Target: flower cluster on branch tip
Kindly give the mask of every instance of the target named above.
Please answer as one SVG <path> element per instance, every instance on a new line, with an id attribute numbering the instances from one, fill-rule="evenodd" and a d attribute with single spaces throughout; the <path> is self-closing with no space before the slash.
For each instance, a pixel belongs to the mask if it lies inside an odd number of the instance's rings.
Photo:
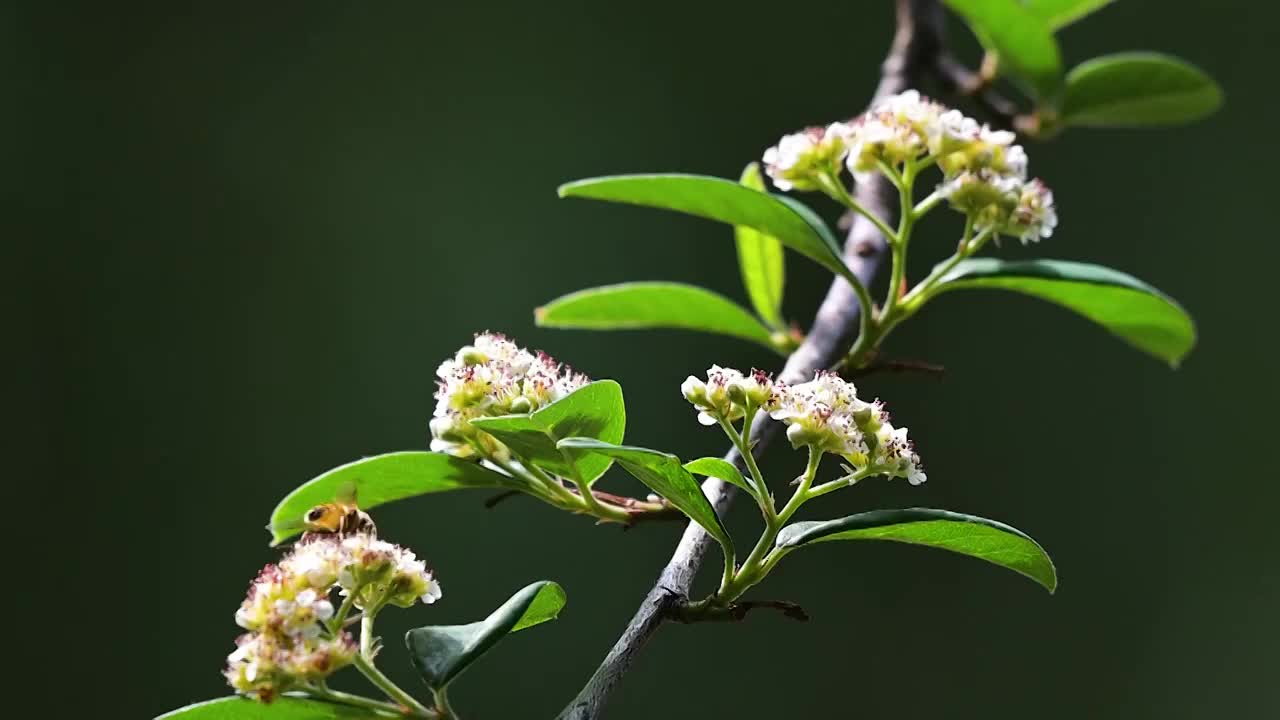
<path id="1" fill-rule="evenodd" d="M 736 370 L 712 365 L 705 381 L 693 376 L 688 377 L 681 386 L 682 395 L 699 411 L 698 421 L 705 425 L 734 422 L 760 409 L 787 426 L 786 435 L 793 448 L 807 447 L 823 453 L 838 455 L 851 465 L 850 483 L 873 473 L 904 478 L 914 485 L 925 483 L 926 475 L 905 427 L 896 429 L 880 400 L 869 402 L 859 399 L 854 385 L 833 372 L 819 371 L 811 381 L 792 385 L 775 381 L 763 371 L 755 370 L 746 375 Z"/>
<path id="2" fill-rule="evenodd" d="M 529 352 L 501 334 L 485 332 L 476 335 L 473 344 L 460 349 L 454 357 L 441 363 L 436 372 L 438 379 L 437 404 L 430 425 L 432 437 L 431 450 L 469 458 L 478 453 L 509 460 L 511 454 L 494 438 L 471 427 L 470 420 L 481 417 L 531 413 L 569 394 L 591 381 L 586 375 L 574 371 L 543 352 Z"/>
<path id="3" fill-rule="evenodd" d="M 441 587 L 424 563 L 413 552 L 363 532 L 340 537 L 336 534 L 308 535 L 277 563 L 266 565 L 252 583 L 234 619 L 247 632 L 237 640 L 237 648 L 228 656 L 225 676 L 233 689 L 268 703 L 282 692 L 318 687 L 331 674 L 355 661 L 359 648 L 355 638 L 345 628 L 348 614 L 354 607 L 370 617 L 388 605 L 408 607 L 418 602 L 432 604 L 441 597 Z M 335 589 L 342 601 L 336 611 L 332 598 Z"/>
<path id="4" fill-rule="evenodd" d="M 1012 132 L 993 129 L 910 90 L 885 99 L 867 112 L 847 122 L 835 122 L 824 128 L 810 128 L 784 137 L 762 155 L 766 171 L 779 190 L 822 191 L 840 198 L 844 193 L 843 169 L 848 169 L 856 181 L 863 181 L 870 173 L 883 172 L 900 181 L 905 168 L 916 170 L 935 163 L 944 175 L 935 193 L 973 221 L 975 229 L 1018 238 L 1025 244 L 1051 236 L 1058 222 L 1052 192 L 1041 180 L 1027 178 L 1027 155 Z"/>

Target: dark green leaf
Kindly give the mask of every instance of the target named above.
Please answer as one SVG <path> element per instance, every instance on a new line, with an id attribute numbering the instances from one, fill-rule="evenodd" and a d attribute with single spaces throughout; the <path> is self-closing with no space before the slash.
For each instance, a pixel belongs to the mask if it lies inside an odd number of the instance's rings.
<path id="1" fill-rule="evenodd" d="M 308 509 L 316 505 L 333 501 L 343 486 L 354 482 L 359 505 L 366 509 L 393 501 L 425 494 L 465 488 L 522 488 L 523 483 L 487 469 L 474 462 L 439 453 L 419 451 L 405 451 L 365 458 L 328 471 L 302 485 L 283 498 L 273 512 L 269 528 L 273 533 L 273 546 L 302 531 L 299 522 Z"/>
<path id="2" fill-rule="evenodd" d="M 1134 52 L 1098 57 L 1080 64 L 1067 75 L 1061 122 L 1068 125 L 1104 127 L 1111 126 L 1143 126 L 1180 124 L 1197 120 L 1215 112 L 1222 104 L 1222 92 L 1216 82 L 1200 69 L 1178 58 L 1159 54 Z"/>
<path id="3" fill-rule="evenodd" d="M 1001 66 L 1027 85 L 1034 95 L 1043 101 L 1051 104 L 1056 101 L 1062 82 L 1061 58 L 1057 43 L 1047 22 L 1014 0 L 946 0 L 947 4 L 965 19 L 975 34 L 987 49 L 997 53 Z"/>
<path id="4" fill-rule="evenodd" d="M 773 349 L 768 328 L 749 312 L 729 299 L 700 287 L 670 282 L 634 282 L 585 289 L 557 298 L 534 312 L 537 325 L 547 327 L 605 330 L 618 329 L 674 328 L 728 335 L 758 343 Z"/>
<path id="5" fill-rule="evenodd" d="M 1195 343 L 1195 327 L 1189 315 L 1174 301 L 1155 288 L 1127 274 L 1105 267 L 1068 261 L 1042 260 L 1008 262 L 993 258 L 963 260 L 941 280 L 940 290 L 977 289 L 1002 289 L 1023 293 L 1055 303 L 1094 321 L 1127 343 L 1161 359 L 1176 367 Z"/>
<path id="6" fill-rule="evenodd" d="M 560 442 L 560 446 L 575 453 L 603 455 L 614 459 L 625 469 L 652 490 L 657 493 L 700 525 L 723 546 L 728 557 L 732 557 L 733 545 L 728 533 L 695 478 L 681 464 L 678 458 L 673 455 L 643 448 L 613 445 L 586 438 L 569 438 Z"/>
<path id="7" fill-rule="evenodd" d="M 652 174 L 615 176 L 585 179 L 562 185 L 559 189 L 560 196 L 603 200 L 677 211 L 738 226 L 749 227 L 776 238 L 782 243 L 838 274 L 847 278 L 852 277 L 829 230 L 821 223 L 814 223 L 814 214 L 803 215 L 796 211 L 797 201 L 760 192 L 721 178 L 679 174 Z"/>
<path id="8" fill-rule="evenodd" d="M 621 387 L 613 380 L 600 380 L 589 384 L 529 415 L 512 415 L 473 419 L 472 425 L 492 435 L 526 460 L 546 470 L 566 478 L 575 478 L 574 470 L 556 445 L 559 440 L 568 437 L 588 437 L 611 443 L 622 442 L 625 429 L 625 409 Z M 576 461 L 577 476 L 589 485 L 605 473 L 612 462 L 605 456 L 583 457 Z"/>
<path id="9" fill-rule="evenodd" d="M 835 520 L 794 523 L 782 529 L 775 542 L 779 548 L 793 548 L 812 543 L 839 540 L 885 540 L 938 548 L 977 558 L 1018 572 L 1038 582 L 1052 593 L 1057 587 L 1056 571 L 1051 560 L 1040 545 L 1019 530 L 993 520 L 941 510 L 921 508 L 881 510 L 858 514 Z"/>
<path id="10" fill-rule="evenodd" d="M 279 697 L 267 705 L 244 697 L 232 696 L 196 703 L 158 716 L 155 720 L 359 720 L 393 717 L 397 716 L 349 706 L 314 700 L 288 696 Z"/>
<path id="11" fill-rule="evenodd" d="M 1020 0 L 1023 6 L 1047 24 L 1050 29 L 1058 30 L 1092 13 L 1115 1 L 1113 0 Z"/>
<path id="12" fill-rule="evenodd" d="M 566 602 L 564 591 L 556 582 L 540 581 L 523 588 L 484 620 L 466 625 L 444 626 L 427 626 L 411 630 L 404 636 L 412 662 L 430 688 L 438 690 L 446 686 L 506 635 L 556 618 Z"/>
<path id="13" fill-rule="evenodd" d="M 785 260 L 781 243 L 775 238 L 747 226 L 735 226 L 735 237 L 740 268 L 744 285 L 753 306 L 761 318 L 776 330 L 784 326 L 781 311 L 785 282 Z M 739 180 L 743 186 L 762 192 L 766 189 L 758 164 L 750 163 Z"/>
<path id="14" fill-rule="evenodd" d="M 736 466 L 720 458 L 714 457 L 705 457 L 685 463 L 684 468 L 691 473 L 719 479 L 737 486 L 754 495 L 756 491 L 743 476 Z"/>

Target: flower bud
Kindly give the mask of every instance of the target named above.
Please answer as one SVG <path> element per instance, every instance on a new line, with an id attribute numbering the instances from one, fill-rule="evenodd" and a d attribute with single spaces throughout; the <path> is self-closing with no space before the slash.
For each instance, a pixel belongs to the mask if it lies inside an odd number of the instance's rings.
<path id="1" fill-rule="evenodd" d="M 707 404 L 706 383 L 693 376 L 688 376 L 681 386 L 682 395 L 691 403 L 697 406 L 703 406 Z"/>
<path id="2" fill-rule="evenodd" d="M 456 353 L 455 358 L 457 363 L 463 366 L 470 366 L 481 365 L 489 362 L 490 358 L 483 352 L 474 346 L 468 345 L 463 347 Z"/>
<path id="3" fill-rule="evenodd" d="M 508 409 L 511 414 L 529 414 L 534 410 L 533 403 L 527 397 L 521 396 L 512 400 Z"/>

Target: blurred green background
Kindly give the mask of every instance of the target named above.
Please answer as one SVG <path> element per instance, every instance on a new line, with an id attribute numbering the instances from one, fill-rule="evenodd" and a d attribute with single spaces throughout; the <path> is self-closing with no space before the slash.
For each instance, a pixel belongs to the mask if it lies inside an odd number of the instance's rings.
<path id="1" fill-rule="evenodd" d="M 39 556 L 57 559 L 48 595 L 19 593 L 19 612 L 55 629 L 21 651 L 45 679 L 78 672 L 77 692 L 43 696 L 63 716 L 143 717 L 227 691 L 218 672 L 237 632 L 232 615 L 257 568 L 275 557 L 261 528 L 281 495 L 320 471 L 368 454 L 426 446 L 436 364 L 480 329 L 502 330 L 595 376 L 621 380 L 629 400 L 629 441 L 693 457 L 721 452 L 723 439 L 699 426 L 677 390 L 682 378 L 711 364 L 779 366 L 766 352 L 736 341 L 674 333 L 595 334 L 534 329 L 533 307 L 577 288 L 635 278 L 694 281 L 744 301 L 727 227 L 652 211 L 555 199 L 557 183 L 603 173 L 678 170 L 733 177 L 783 132 L 858 112 L 873 89 L 892 26 L 892 3 L 658 2 L 474 3 L 30 4 L 7 7 L 9 193 L 27 224 L 7 238 L 11 284 L 18 292 L 15 456 L 36 458 L 19 494 L 41 526 Z M 967 558 L 897 545 L 823 546 L 791 557 L 759 594 L 801 602 L 815 618 L 805 626 L 764 614 L 739 625 L 667 626 L 616 693 L 611 718 L 816 717 L 1176 718 L 1280 715 L 1274 474 L 1264 452 L 1274 430 L 1273 207 L 1276 6 L 1243 2 L 1141 2 L 1125 1 L 1062 33 L 1067 63 L 1126 48 L 1174 51 L 1212 71 L 1228 92 L 1224 112 L 1195 127 L 1149 131 L 1076 131 L 1030 149 L 1033 171 L 1055 187 L 1063 225 L 1042 247 L 999 251 L 1100 262 L 1134 273 L 1176 297 L 1197 317 L 1201 344 L 1175 373 L 1061 310 L 1018 295 L 948 295 L 891 339 L 890 355 L 945 363 L 947 378 L 880 377 L 863 381 L 916 436 L 931 479 L 924 487 L 873 481 L 814 505 L 811 518 L 906 504 L 944 507 L 1006 520 L 1039 538 L 1058 562 L 1062 586 L 1054 597 L 1017 575 Z M 446 591 L 441 603 L 385 616 L 386 668 L 414 685 L 398 636 L 407 626 L 478 619 L 529 580 L 557 579 L 571 598 L 561 621 L 512 638 L 458 683 L 454 701 L 468 718 L 552 717 L 593 671 L 668 557 L 679 528 L 655 525 L 624 533 L 520 499 L 485 511 L 485 495 L 460 493 L 391 505 L 376 512 L 382 533 L 430 558 Z M 790 255 L 787 315 L 806 324 L 829 279 L 815 265 Z M 915 276 L 946 253 L 960 225 L 939 212 L 914 250 Z M 779 448 L 767 463 L 780 478 L 796 472 L 801 459 Z M 738 502 L 728 520 L 743 535 L 756 529 L 752 507 Z M 954 22 L 952 39 L 972 57 L 973 40 Z M 638 490 L 615 470 L 608 488 Z"/>

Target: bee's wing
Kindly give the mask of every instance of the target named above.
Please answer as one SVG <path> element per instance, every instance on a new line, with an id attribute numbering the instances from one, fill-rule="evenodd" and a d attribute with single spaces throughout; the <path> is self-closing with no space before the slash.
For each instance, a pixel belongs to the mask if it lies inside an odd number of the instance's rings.
<path id="1" fill-rule="evenodd" d="M 358 485 L 355 479 L 345 481 L 338 486 L 335 491 L 335 501 L 340 504 L 346 506 L 358 506 Z"/>

